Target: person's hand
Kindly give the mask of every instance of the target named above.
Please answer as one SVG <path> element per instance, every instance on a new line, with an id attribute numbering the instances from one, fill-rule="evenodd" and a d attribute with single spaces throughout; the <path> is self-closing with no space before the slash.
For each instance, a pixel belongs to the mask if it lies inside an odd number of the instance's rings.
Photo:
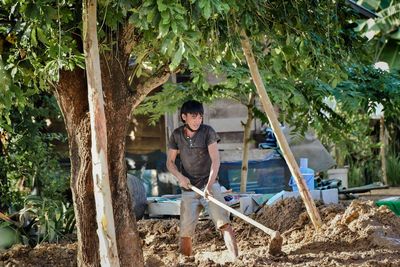
<path id="1" fill-rule="evenodd" d="M 207 187 L 206 185 L 204 192 L 206 200 L 207 199 L 208 199 L 209 196 L 212 196 L 212 185 L 208 185 L 207 183 Z"/>
<path id="2" fill-rule="evenodd" d="M 186 177 L 184 176 L 179 179 L 179 183 L 180 187 L 184 188 L 188 190 L 190 190 L 189 186 L 190 184 L 190 180 Z"/>

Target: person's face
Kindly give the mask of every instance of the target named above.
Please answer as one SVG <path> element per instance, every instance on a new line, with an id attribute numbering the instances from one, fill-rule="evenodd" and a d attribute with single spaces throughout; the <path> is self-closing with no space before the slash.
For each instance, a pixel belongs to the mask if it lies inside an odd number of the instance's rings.
<path id="1" fill-rule="evenodd" d="M 203 115 L 202 115 L 198 113 L 189 113 L 185 114 L 182 114 L 182 117 L 183 119 L 189 127 L 193 130 L 198 130 L 201 124 L 203 119 Z"/>

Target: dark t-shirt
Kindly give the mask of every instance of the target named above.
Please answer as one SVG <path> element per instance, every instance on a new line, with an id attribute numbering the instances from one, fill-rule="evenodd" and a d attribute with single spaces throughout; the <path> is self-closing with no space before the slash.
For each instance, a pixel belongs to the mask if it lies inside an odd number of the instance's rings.
<path id="1" fill-rule="evenodd" d="M 184 126 L 179 127 L 173 131 L 169 139 L 168 148 L 176 150 L 179 150 L 182 167 L 181 170 L 182 174 L 189 178 L 191 184 L 199 188 L 203 188 L 206 184 L 210 173 L 211 163 L 211 159 L 208 150 L 208 145 L 220 141 L 220 138 L 213 128 L 207 125 L 202 124 L 194 136 L 190 138 L 185 136 L 184 131 Z"/>

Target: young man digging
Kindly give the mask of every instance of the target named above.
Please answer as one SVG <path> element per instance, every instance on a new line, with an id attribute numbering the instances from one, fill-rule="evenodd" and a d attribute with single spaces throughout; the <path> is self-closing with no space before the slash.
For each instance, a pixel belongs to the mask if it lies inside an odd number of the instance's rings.
<path id="1" fill-rule="evenodd" d="M 212 196 L 221 202 L 226 203 L 221 192 L 221 187 L 217 180 L 217 176 L 220 164 L 218 148 L 219 136 L 212 127 L 203 124 L 203 116 L 204 110 L 201 103 L 193 100 L 183 103 L 180 114 L 183 125 L 174 130 L 170 137 L 168 147 L 167 168 L 177 178 L 182 189 L 182 195 L 180 215 L 180 250 L 183 255 L 188 256 L 192 255 L 192 239 L 201 209 L 208 205 L 208 212 L 216 227 L 222 232 L 227 249 L 235 259 L 239 255 L 234 232 L 230 224 L 229 213 L 215 204 L 202 197 L 189 189 L 189 184 L 204 190 L 206 196 Z M 179 153 L 182 166 L 181 171 L 179 171 L 174 161 Z"/>

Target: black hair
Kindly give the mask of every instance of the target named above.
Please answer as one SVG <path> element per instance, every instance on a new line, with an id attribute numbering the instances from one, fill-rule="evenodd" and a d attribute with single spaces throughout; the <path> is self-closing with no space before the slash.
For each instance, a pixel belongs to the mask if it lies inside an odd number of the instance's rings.
<path id="1" fill-rule="evenodd" d="M 190 113 L 191 114 L 198 114 L 203 115 L 204 113 L 204 109 L 202 103 L 199 102 L 195 100 L 190 100 L 188 101 L 187 101 L 182 105 L 180 115 L 182 122 L 184 122 L 184 120 L 182 118 L 182 114 L 186 114 Z"/>

